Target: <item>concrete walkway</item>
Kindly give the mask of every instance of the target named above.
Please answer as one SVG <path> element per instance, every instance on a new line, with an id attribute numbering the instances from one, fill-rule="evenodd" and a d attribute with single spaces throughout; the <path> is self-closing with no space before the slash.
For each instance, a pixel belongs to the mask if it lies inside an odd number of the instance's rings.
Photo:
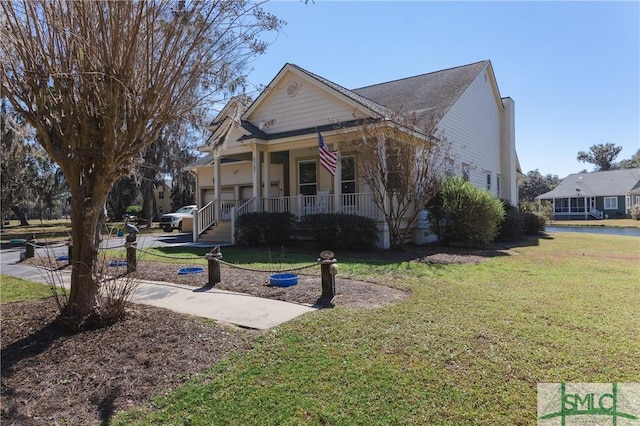
<path id="1" fill-rule="evenodd" d="M 148 281 L 141 281 L 132 299 L 133 303 L 144 304 L 168 309 L 178 312 L 207 318 L 244 327 L 263 330 L 271 328 L 316 309 L 309 306 L 257 297 L 241 293 L 230 292 L 213 288 L 199 288 L 171 283 Z M 19 253 L 25 249 L 9 249 L 0 251 L 0 273 L 38 282 L 46 283 L 48 275 L 44 269 L 18 264 Z M 68 286 L 70 282 L 70 271 L 59 271 L 59 276 Z"/>

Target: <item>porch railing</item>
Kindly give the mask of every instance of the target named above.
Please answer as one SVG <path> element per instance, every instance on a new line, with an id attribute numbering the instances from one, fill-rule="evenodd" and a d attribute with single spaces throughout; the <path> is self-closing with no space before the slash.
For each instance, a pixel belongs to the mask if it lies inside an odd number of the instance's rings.
<path id="1" fill-rule="evenodd" d="M 603 219 L 603 212 L 595 208 L 591 208 L 589 212 L 590 215 L 598 219 Z"/>
<path id="2" fill-rule="evenodd" d="M 302 195 L 264 198 L 256 206 L 255 197 L 248 200 L 224 200 L 220 202 L 220 209 L 217 220 L 215 216 L 215 208 L 216 200 L 208 204 L 198 211 L 197 230 L 197 237 L 216 221 L 223 222 L 231 222 L 232 244 L 235 243 L 235 224 L 237 217 L 243 214 L 253 212 L 288 212 L 298 217 L 303 217 L 311 214 L 324 213 L 339 213 L 359 215 L 376 219 L 380 218 L 380 213 L 373 201 L 373 194 L 367 193 L 341 194 L 336 198 L 334 194 L 322 193 L 308 196 Z"/>
<path id="3" fill-rule="evenodd" d="M 196 233 L 196 239 L 208 228 L 215 223 L 215 200 L 210 202 L 198 210 L 196 216 L 194 225 L 194 229 Z"/>
<path id="4" fill-rule="evenodd" d="M 289 212 L 299 217 L 303 217 L 311 214 L 324 213 L 339 213 L 359 215 L 374 218 L 378 218 L 379 212 L 376 206 L 373 202 L 373 194 L 367 193 L 341 194 L 336 198 L 334 194 L 322 193 L 315 195 L 303 195 L 265 198 L 261 200 L 259 211 L 279 212 Z"/>

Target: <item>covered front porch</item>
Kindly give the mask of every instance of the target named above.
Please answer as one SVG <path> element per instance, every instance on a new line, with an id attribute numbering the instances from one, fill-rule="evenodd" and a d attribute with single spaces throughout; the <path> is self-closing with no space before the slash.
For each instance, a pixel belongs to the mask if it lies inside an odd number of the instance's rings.
<path id="1" fill-rule="evenodd" d="M 373 194 L 366 185 L 362 185 L 356 178 L 355 165 L 357 157 L 355 152 L 350 152 L 347 146 L 341 149 L 337 136 L 328 136 L 332 150 L 338 151 L 338 163 L 333 175 L 322 166 L 319 156 L 318 139 L 308 136 L 303 140 L 298 139 L 276 145 L 253 143 L 251 147 L 235 147 L 225 150 L 223 155 L 211 154 L 208 162 L 193 169 L 197 180 L 197 200 L 198 212 L 194 216 L 194 241 L 202 240 L 214 228 L 224 229 L 227 241 L 234 244 L 235 220 L 242 214 L 256 212 L 288 212 L 299 218 L 316 213 L 339 213 L 359 215 L 379 220 L 384 229 L 383 217 L 373 201 Z"/>

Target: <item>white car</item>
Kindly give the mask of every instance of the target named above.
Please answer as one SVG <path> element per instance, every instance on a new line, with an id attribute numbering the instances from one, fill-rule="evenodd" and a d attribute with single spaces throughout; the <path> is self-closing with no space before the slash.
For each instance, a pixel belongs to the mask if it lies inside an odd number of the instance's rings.
<path id="1" fill-rule="evenodd" d="M 189 205 L 182 207 L 175 212 L 165 214 L 161 216 L 159 226 L 166 232 L 172 232 L 174 228 L 182 232 L 182 219 L 186 217 L 192 217 L 196 205 Z"/>

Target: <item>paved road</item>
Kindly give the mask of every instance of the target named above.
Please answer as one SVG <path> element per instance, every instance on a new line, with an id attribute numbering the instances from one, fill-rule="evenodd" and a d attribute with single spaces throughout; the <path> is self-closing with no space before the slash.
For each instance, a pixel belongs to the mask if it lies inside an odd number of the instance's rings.
<path id="1" fill-rule="evenodd" d="M 142 281 L 133 297 L 133 302 L 160 307 L 187 314 L 195 315 L 254 329 L 269 329 L 303 314 L 317 310 L 309 306 L 255 297 L 250 295 L 206 288 L 198 288 L 182 285 L 149 281 Z M 25 250 L 23 244 L 3 244 L 0 250 L 0 273 L 34 281 L 46 283 L 49 275 L 41 269 L 20 264 L 20 259 Z M 192 245 L 190 234 L 155 234 L 140 236 L 138 246 L 142 248 L 147 247 Z M 103 242 L 103 247 L 115 247 L 124 244 L 124 237 L 111 239 Z M 67 255 L 68 247 L 58 247 L 54 249 L 49 249 L 53 256 Z M 59 276 L 68 286 L 70 281 L 70 274 L 63 270 Z M 35 255 L 45 255 L 48 249 L 38 248 Z"/>

